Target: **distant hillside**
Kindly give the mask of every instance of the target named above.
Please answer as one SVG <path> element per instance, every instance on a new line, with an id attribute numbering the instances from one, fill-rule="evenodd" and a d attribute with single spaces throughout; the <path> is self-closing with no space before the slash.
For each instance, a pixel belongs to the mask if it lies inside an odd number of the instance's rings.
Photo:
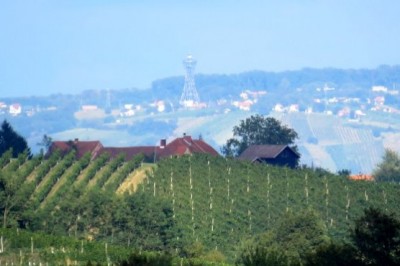
<path id="1" fill-rule="evenodd" d="M 8 119 L 15 129 L 26 138 L 33 152 L 38 152 L 40 148 L 37 144 L 45 133 L 57 140 L 69 140 L 77 138 L 84 140 L 98 140 L 109 146 L 155 145 L 161 139 L 178 137 L 185 133 L 196 137 L 200 135 L 218 151 L 232 134 L 232 129 L 239 121 L 253 114 L 274 115 L 298 131 L 303 164 L 320 166 L 334 172 L 343 169 L 348 169 L 355 173 L 370 173 L 380 159 L 385 147 L 400 151 L 400 118 L 400 94 L 398 89 L 400 80 L 400 66 L 381 66 L 375 69 L 305 69 L 294 71 L 272 72 L 255 71 L 227 75 L 217 74 L 209 75 L 199 74 L 195 76 L 196 86 L 205 108 L 195 110 L 185 110 L 178 104 L 183 88 L 184 76 L 170 77 L 154 81 L 149 89 L 143 90 L 132 88 L 104 90 L 87 90 L 78 95 L 67 95 L 59 94 L 46 97 L 32 97 L 0 99 L 0 119 Z M 15 103 L 20 103 L 21 113 L 17 115 L 11 115 L 6 108 Z M 387 91 L 372 91 L 373 86 L 384 87 Z M 271 111 L 281 105 L 282 113 Z M 258 97 L 251 93 L 263 92 Z"/>
<path id="2" fill-rule="evenodd" d="M 282 121 L 295 129 L 299 134 L 299 145 L 302 156 L 302 162 L 308 165 L 320 166 L 334 172 L 344 169 L 351 170 L 352 173 L 371 173 L 376 166 L 381 161 L 384 150 L 384 143 L 385 139 L 384 135 L 373 133 L 380 131 L 384 131 L 385 128 L 363 126 L 363 122 L 357 121 L 350 123 L 346 120 L 333 116 L 318 114 L 291 113 L 293 114 L 275 114 Z M 400 148 L 392 145 L 392 149 Z"/>
<path id="3" fill-rule="evenodd" d="M 371 87 L 375 85 L 385 86 L 389 88 L 393 88 L 393 86 L 400 86 L 400 66 L 381 66 L 375 69 L 336 69 L 332 68 L 320 69 L 307 68 L 294 71 L 273 72 L 253 71 L 238 74 L 220 75 L 216 74 L 212 75 L 197 74 L 195 78 L 196 85 L 202 101 L 215 101 L 216 99 L 233 97 L 239 95 L 242 91 L 247 89 L 254 90 L 265 90 L 269 92 L 274 101 L 278 100 L 285 104 L 289 102 L 298 101 L 314 95 L 316 87 L 322 87 L 326 84 L 335 88 L 338 96 L 358 97 L 367 95 Z M 154 81 L 151 87 L 149 96 L 159 99 L 168 99 L 176 103 L 178 102 L 182 91 L 184 81 L 183 77 L 172 77 Z M 302 88 L 301 94 L 297 89 Z"/>

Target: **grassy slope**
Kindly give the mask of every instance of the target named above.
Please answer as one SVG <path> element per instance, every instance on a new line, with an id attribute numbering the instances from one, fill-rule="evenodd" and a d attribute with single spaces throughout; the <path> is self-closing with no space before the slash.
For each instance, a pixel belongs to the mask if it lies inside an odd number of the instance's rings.
<path id="1" fill-rule="evenodd" d="M 122 194 L 126 192 L 130 194 L 135 192 L 137 188 L 143 181 L 147 176 L 149 174 L 151 174 L 156 166 L 155 164 L 144 164 L 144 165 L 133 172 L 125 179 L 117 189 L 117 193 Z"/>

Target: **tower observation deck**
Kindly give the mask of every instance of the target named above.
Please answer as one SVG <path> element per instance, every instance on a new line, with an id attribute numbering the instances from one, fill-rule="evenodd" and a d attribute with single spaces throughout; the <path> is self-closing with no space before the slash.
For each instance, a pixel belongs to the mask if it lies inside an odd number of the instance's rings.
<path id="1" fill-rule="evenodd" d="M 179 103 L 185 107 L 195 107 L 200 101 L 198 93 L 196 89 L 194 78 L 194 71 L 196 64 L 196 62 L 191 55 L 188 55 L 183 62 L 184 67 L 186 72 L 185 74 L 185 78 L 183 91 Z"/>

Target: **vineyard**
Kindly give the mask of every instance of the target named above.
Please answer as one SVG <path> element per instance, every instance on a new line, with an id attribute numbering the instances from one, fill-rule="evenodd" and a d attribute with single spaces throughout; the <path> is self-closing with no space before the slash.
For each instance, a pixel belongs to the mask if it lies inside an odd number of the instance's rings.
<path id="1" fill-rule="evenodd" d="M 252 165 L 248 163 L 204 156 L 194 157 L 175 158 L 160 162 L 157 169 L 141 187 L 144 192 L 155 197 L 166 198 L 172 203 L 173 215 L 178 227 L 182 230 L 182 243 L 189 243 L 198 241 L 208 247 L 220 250 L 229 257 L 235 257 L 235 248 L 239 245 L 241 240 L 273 228 L 282 216 L 289 211 L 295 213 L 308 208 L 316 210 L 325 223 L 332 238 L 344 238 L 354 220 L 362 214 L 364 208 L 371 206 L 400 214 L 398 206 L 400 186 L 396 184 L 351 181 L 346 178 L 324 172 L 313 171 L 312 169 L 296 170 L 278 168 L 264 165 Z"/>
<path id="2" fill-rule="evenodd" d="M 47 246 L 40 244 L 40 237 L 25 236 L 21 243 L 12 242 L 17 231 L 40 231 L 47 234 L 73 237 L 74 253 L 63 254 L 72 260 L 82 261 L 90 259 L 104 262 L 105 245 L 117 245 L 127 249 L 168 251 L 180 256 L 184 255 L 185 248 L 196 243 L 201 243 L 209 251 L 218 251 L 225 255 L 229 261 L 234 261 L 241 241 L 273 228 L 285 213 L 294 213 L 307 209 L 314 209 L 325 223 L 332 238 L 344 238 L 353 222 L 369 206 L 400 214 L 398 206 L 400 188 L 399 184 L 351 181 L 344 177 L 313 169 L 289 169 L 249 163 L 225 158 L 202 155 L 187 156 L 162 160 L 156 165 L 142 165 L 143 157 L 139 156 L 127 162 L 122 155 L 113 159 L 103 155 L 92 161 L 88 155 L 76 160 L 73 152 L 64 156 L 54 153 L 48 158 L 39 157 L 28 158 L 27 154 L 22 154 L 16 159 L 11 159 L 11 153 L 7 152 L 0 159 L 0 177 L 7 182 L 0 183 L 3 191 L 1 205 L 3 227 L 12 228 L 0 232 L 2 241 L 7 244 L 4 250 L 0 245 L 0 260 L 4 253 L 16 263 L 29 252 L 32 245 L 43 250 L 40 256 L 52 254 L 52 250 L 62 250 L 63 246 L 57 246 L 49 240 Z M 81 246 L 86 250 L 95 249 L 103 253 L 94 257 L 79 255 Z M 122 251 L 111 258 L 115 259 L 126 255 L 128 251 Z M 95 248 L 88 247 L 98 241 L 104 241 Z"/>
<path id="3" fill-rule="evenodd" d="M 67 237 L 56 236 L 40 233 L 33 233 L 19 230 L 5 229 L 0 229 L 0 265 L 45 265 L 51 261 L 51 265 L 70 265 L 79 263 L 84 266 L 89 261 L 94 261 L 111 263 L 120 261 L 128 256 L 131 251 L 125 246 L 110 245 L 106 243 L 94 242 Z"/>
<path id="4" fill-rule="evenodd" d="M 333 116 L 328 116 L 314 113 L 310 114 L 297 113 L 281 114 L 275 114 L 283 123 L 288 125 L 297 131 L 299 135 L 299 147 L 302 152 L 302 160 L 307 164 L 313 163 L 319 166 L 323 165 L 324 168 L 328 168 L 332 171 L 338 171 L 344 169 L 350 170 L 354 173 L 371 173 L 380 159 L 384 151 L 382 139 L 374 137 L 371 129 L 356 127 L 352 124 L 340 118 Z M 324 157 L 322 161 L 320 157 Z"/>

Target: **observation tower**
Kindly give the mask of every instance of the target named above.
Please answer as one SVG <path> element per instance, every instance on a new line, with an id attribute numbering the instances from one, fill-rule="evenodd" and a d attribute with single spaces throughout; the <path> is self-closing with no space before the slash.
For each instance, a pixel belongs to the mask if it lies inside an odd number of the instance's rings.
<path id="1" fill-rule="evenodd" d="M 183 62 L 184 67 L 186 72 L 185 75 L 185 79 L 183 91 L 179 103 L 186 108 L 195 107 L 200 101 L 199 96 L 196 89 L 194 78 L 194 71 L 196 64 L 196 62 L 191 55 L 188 55 Z"/>

